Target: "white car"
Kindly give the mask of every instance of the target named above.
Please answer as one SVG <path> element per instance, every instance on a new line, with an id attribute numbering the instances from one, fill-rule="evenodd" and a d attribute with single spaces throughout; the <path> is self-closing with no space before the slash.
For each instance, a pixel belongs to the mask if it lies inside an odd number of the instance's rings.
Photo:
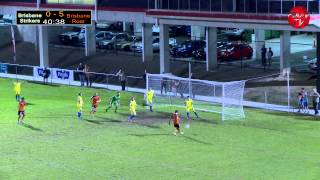
<path id="1" fill-rule="evenodd" d="M 124 42 L 128 41 L 129 38 L 127 34 L 125 33 L 111 33 L 113 34 L 108 34 L 107 37 L 106 37 L 98 43 L 98 47 L 102 49 L 112 49 L 117 48 L 116 46 L 121 43 Z"/>
<path id="2" fill-rule="evenodd" d="M 315 59 L 312 59 L 307 62 L 308 64 L 309 69 L 312 70 L 316 70 L 317 66 L 317 58 L 313 58 Z"/>
<path id="3" fill-rule="evenodd" d="M 142 53 L 143 46 L 142 41 L 137 41 L 139 42 L 132 43 L 131 47 L 131 51 L 134 51 L 138 53 Z M 159 37 L 155 37 L 153 40 L 152 47 L 153 45 L 153 50 L 154 52 L 158 52 L 160 49 L 160 39 Z M 174 38 L 169 38 L 169 47 L 171 48 L 177 45 L 176 39 Z"/>
<path id="4" fill-rule="evenodd" d="M 85 29 L 83 28 L 81 28 L 80 31 L 72 31 L 63 33 L 59 35 L 59 37 L 60 41 L 64 44 L 74 44 L 79 43 L 83 38 L 84 40 L 85 34 Z"/>

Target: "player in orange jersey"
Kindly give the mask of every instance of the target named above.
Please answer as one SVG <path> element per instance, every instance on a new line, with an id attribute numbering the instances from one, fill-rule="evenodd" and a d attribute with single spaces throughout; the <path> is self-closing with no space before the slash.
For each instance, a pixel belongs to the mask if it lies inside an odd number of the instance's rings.
<path id="1" fill-rule="evenodd" d="M 175 110 L 174 114 L 173 112 L 172 114 L 169 121 L 169 125 L 170 125 L 171 120 L 175 129 L 174 134 L 175 135 L 177 135 L 177 133 L 181 134 L 185 134 L 180 130 L 180 122 L 181 120 L 178 113 L 178 110 Z"/>
<path id="2" fill-rule="evenodd" d="M 91 110 L 90 114 L 93 115 L 95 114 L 98 106 L 101 101 L 99 95 L 98 97 L 98 93 L 95 93 L 91 98 L 92 109 Z"/>
<path id="3" fill-rule="evenodd" d="M 25 113 L 25 109 L 27 104 L 24 98 L 21 98 L 20 102 L 19 100 L 18 109 L 18 120 L 17 124 L 24 123 Z"/>

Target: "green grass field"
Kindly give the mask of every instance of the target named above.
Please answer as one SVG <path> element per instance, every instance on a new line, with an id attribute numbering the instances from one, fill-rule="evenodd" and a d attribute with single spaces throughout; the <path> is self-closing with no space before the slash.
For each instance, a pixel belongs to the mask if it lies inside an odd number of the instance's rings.
<path id="1" fill-rule="evenodd" d="M 46 86 L 25 82 L 22 86 L 22 94 L 30 104 L 27 108 L 26 125 L 16 125 L 17 104 L 12 85 L 12 80 L 0 79 L 0 179 L 97 179 L 126 179 L 141 180 L 145 179 L 184 180 L 214 180 L 248 180 L 271 179 L 297 180 L 320 179 L 320 121 L 315 117 L 250 109 L 246 109 L 247 118 L 243 121 L 229 121 L 221 122 L 219 114 L 200 113 L 201 120 L 194 120 L 189 129 L 184 129 L 185 134 L 181 136 L 172 136 L 173 128 L 167 124 L 168 114 L 172 109 L 156 109 L 156 113 L 149 113 L 144 107 L 140 106 L 136 123 L 127 123 L 128 107 L 128 101 L 131 96 L 136 96 L 140 105 L 144 102 L 141 94 L 122 93 L 120 112 L 116 114 L 112 111 L 104 113 L 106 98 L 115 93 L 101 89 L 84 89 L 85 111 L 84 121 L 76 120 L 76 95 L 80 91 L 80 87 L 56 86 Z M 89 108 L 89 98 L 95 91 L 101 95 L 103 101 L 94 120 L 88 114 Z"/>

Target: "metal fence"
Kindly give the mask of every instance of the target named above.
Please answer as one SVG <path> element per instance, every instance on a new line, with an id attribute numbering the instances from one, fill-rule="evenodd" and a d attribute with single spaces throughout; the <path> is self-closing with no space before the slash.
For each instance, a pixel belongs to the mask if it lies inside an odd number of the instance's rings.
<path id="1" fill-rule="evenodd" d="M 70 85 L 81 86 L 82 83 L 80 81 L 82 75 L 84 77 L 83 82 L 84 86 L 91 87 L 96 87 L 105 88 L 113 90 L 121 90 L 119 78 L 117 75 L 113 74 L 102 73 L 90 72 L 85 72 L 75 70 L 71 70 L 56 68 L 49 68 L 51 73 L 48 79 L 48 83 L 56 83 Z M 41 73 L 37 74 L 37 69 L 43 69 L 40 67 L 27 65 L 23 65 L 4 63 L 0 63 L 0 77 L 16 78 L 33 81 L 43 81 L 43 77 Z M 134 91 L 138 89 L 138 88 L 143 89 L 145 88 L 145 82 L 143 77 L 131 76 L 126 76 L 126 90 Z M 65 73 L 66 71 L 73 74 L 66 76 L 52 73 Z"/>
<path id="2" fill-rule="evenodd" d="M 291 1 L 285 0 L 149 0 L 148 5 L 149 9 L 156 9 L 179 10 L 206 11 L 213 12 L 228 12 L 251 13 L 262 13 L 267 14 L 271 13 L 278 14 L 288 14 L 292 7 L 298 6 L 302 6 L 306 8 L 310 13 L 314 14 L 318 14 L 320 11 L 320 2 L 317 0 L 289 0 Z"/>
<path id="3" fill-rule="evenodd" d="M 283 76 L 283 74 L 274 74 L 272 75 L 246 80 L 246 85 L 244 91 L 244 106 L 266 109 L 292 112 L 298 110 L 298 92 L 302 90 L 300 89 L 305 87 L 305 91 L 309 100 L 309 109 L 313 108 L 311 105 L 312 103 L 310 94 L 315 87 L 311 85 L 297 85 L 293 76 Z M 43 78 L 40 74 L 36 74 L 38 69 L 42 68 L 35 66 L 0 63 L 0 77 L 9 78 L 15 78 L 25 80 L 42 82 Z M 119 78 L 114 74 L 88 72 L 85 73 L 84 86 L 109 89 L 110 90 L 121 90 Z M 73 76 L 67 76 L 71 78 L 62 78 L 66 76 L 56 77 L 52 74 L 48 79 L 48 83 L 64 84 L 66 85 L 81 86 L 80 75 L 83 72 L 72 70 L 50 68 L 52 73 L 57 72 L 71 72 Z M 143 77 L 127 76 L 126 85 L 126 91 L 144 93 L 146 84 Z M 309 110 L 305 113 L 312 113 Z"/>

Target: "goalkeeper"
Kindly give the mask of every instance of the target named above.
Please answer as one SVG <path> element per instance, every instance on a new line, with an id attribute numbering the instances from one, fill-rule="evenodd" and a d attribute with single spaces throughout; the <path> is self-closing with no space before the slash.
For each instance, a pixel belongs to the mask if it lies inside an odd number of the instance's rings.
<path id="1" fill-rule="evenodd" d="M 113 104 L 115 106 L 115 110 L 114 112 L 116 113 L 118 109 L 118 108 L 120 105 L 120 92 L 117 92 L 117 94 L 111 97 L 110 100 L 109 106 L 106 108 L 106 112 L 108 112 L 108 110 L 112 108 Z"/>
<path id="2" fill-rule="evenodd" d="M 188 95 L 187 98 L 185 101 L 186 110 L 187 116 L 188 121 L 190 118 L 190 112 L 193 112 L 198 119 L 199 117 L 193 106 L 193 101 Z"/>
<path id="3" fill-rule="evenodd" d="M 147 105 L 148 107 L 149 105 L 150 111 L 151 112 L 153 112 L 152 105 L 153 107 L 153 101 L 154 93 L 154 89 L 153 91 L 150 87 L 146 94 L 147 99 L 146 97 Z"/>

